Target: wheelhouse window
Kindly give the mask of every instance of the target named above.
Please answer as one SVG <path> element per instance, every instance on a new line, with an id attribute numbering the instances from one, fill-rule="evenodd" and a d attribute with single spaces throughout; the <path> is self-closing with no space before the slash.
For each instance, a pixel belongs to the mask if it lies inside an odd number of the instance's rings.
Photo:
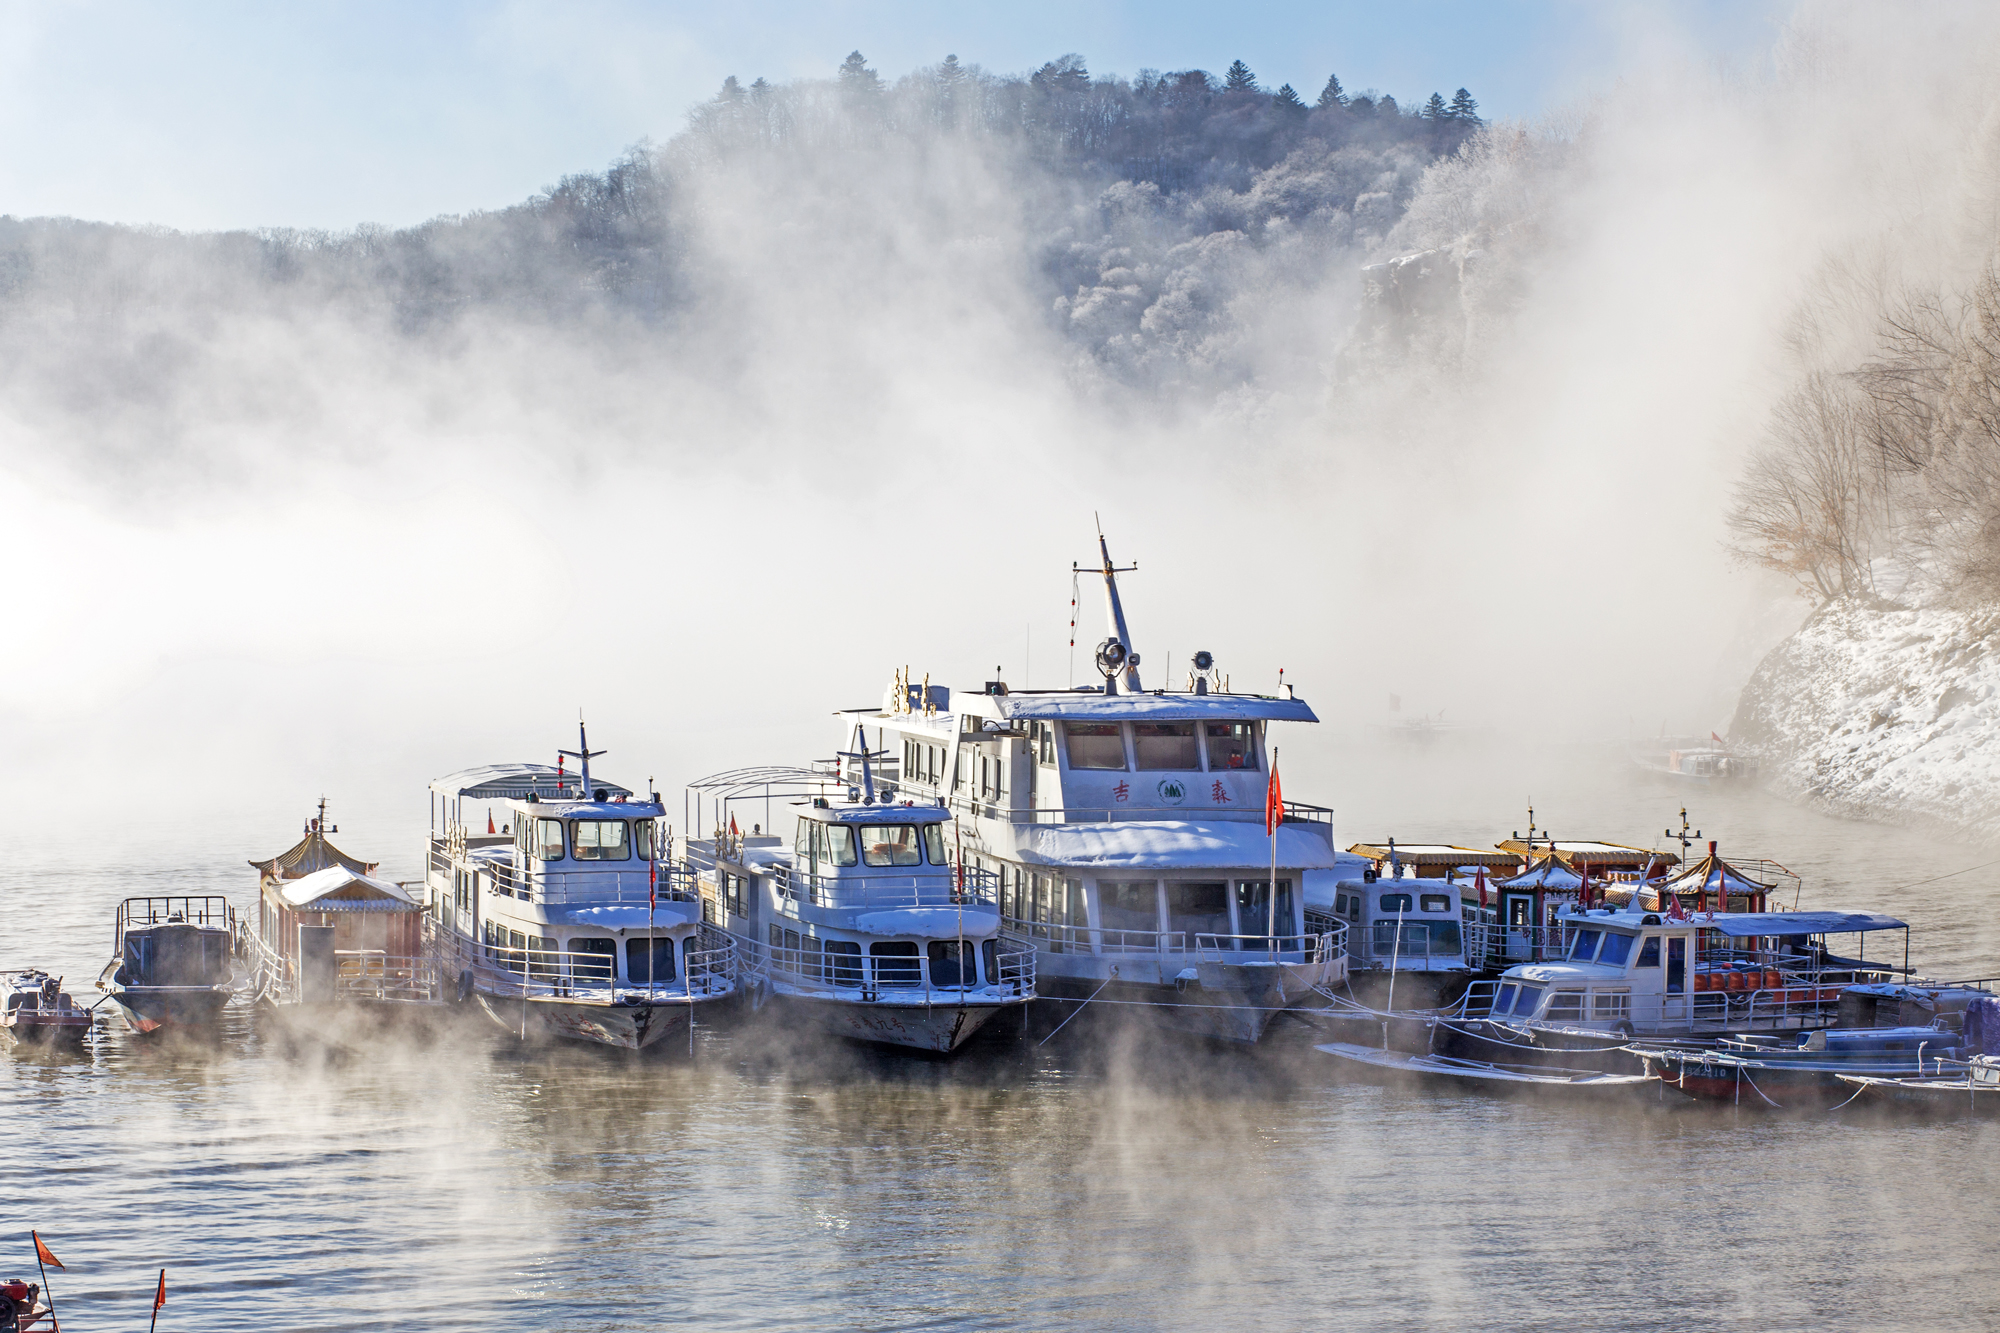
<path id="1" fill-rule="evenodd" d="M 1599 1021 L 1609 1021 L 1629 1018 L 1631 1009 L 1629 992 L 1595 991 L 1592 995 L 1592 1017 Z"/>
<path id="2" fill-rule="evenodd" d="M 607 984 L 612 982 L 617 950 L 615 941 L 605 938 L 572 937 L 569 942 L 570 965 L 573 978 L 583 984 Z"/>
<path id="3" fill-rule="evenodd" d="M 557 861 L 564 858 L 564 841 L 561 821 L 556 819 L 536 819 L 535 824 L 536 835 L 535 854 L 541 861 Z"/>
<path id="4" fill-rule="evenodd" d="M 1635 967 L 1655 968 L 1660 966 L 1660 936 L 1646 936 L 1643 941 Z"/>
<path id="5" fill-rule="evenodd" d="M 1428 894 L 1420 896 L 1420 910 L 1424 912 L 1443 912 L 1451 910 L 1452 901 L 1449 895 L 1435 894 Z"/>
<path id="6" fill-rule="evenodd" d="M 1196 770 L 1200 767 L 1194 723 L 1134 723 L 1134 746 L 1137 769 L 1142 771 L 1175 770 Z"/>
<path id="7" fill-rule="evenodd" d="M 1119 723 L 1064 723 L 1071 769 L 1096 770 L 1124 770 L 1127 766 L 1123 740 Z"/>
<path id="8" fill-rule="evenodd" d="M 1569 961 L 1584 963 L 1592 961 L 1601 937 L 1601 931 L 1594 929 L 1579 930 L 1573 939 L 1568 957 Z"/>
<path id="9" fill-rule="evenodd" d="M 1498 988 L 1490 1010 L 1495 1015 L 1505 1015 L 1510 1012 L 1516 997 L 1517 987 L 1516 983 L 1503 983 Z"/>
<path id="10" fill-rule="evenodd" d="M 582 861 L 622 861 L 631 859 L 632 851 L 628 825 L 624 820 L 575 820 L 572 827 L 572 846 L 575 859 Z"/>
<path id="11" fill-rule="evenodd" d="M 1634 936 L 1617 933 L 1607 932 L 1597 960 L 1599 964 L 1623 968 L 1629 958 Z"/>
<path id="12" fill-rule="evenodd" d="M 1230 770 L 1256 770 L 1257 766 L 1255 735 L 1255 725 L 1251 723 L 1208 722 L 1204 724 L 1208 766 L 1211 771 Z"/>
<path id="13" fill-rule="evenodd" d="M 655 858 L 654 843 L 654 820 L 639 820 L 634 822 L 635 840 L 639 859 L 651 861 Z"/>
<path id="14" fill-rule="evenodd" d="M 859 942 L 847 941 L 825 940 L 824 945 L 823 963 L 827 980 L 837 986 L 855 987 L 861 985 L 861 951 Z"/>
<path id="15" fill-rule="evenodd" d="M 944 866 L 948 864 L 942 830 L 942 823 L 929 823 L 920 826 L 926 855 L 931 865 Z"/>
<path id="16" fill-rule="evenodd" d="M 808 859 L 823 869 L 831 867 L 851 867 L 857 864 L 857 860 L 853 830 L 848 826 L 803 820 L 799 842 Z"/>
<path id="17" fill-rule="evenodd" d="M 1200 934 L 1227 936 L 1232 934 L 1229 907 L 1229 885 L 1225 882 L 1201 882 L 1197 883 L 1171 883 L 1167 884 L 1168 929 L 1193 935 Z"/>
<path id="18" fill-rule="evenodd" d="M 1412 895 L 1405 893 L 1381 894 L 1379 901 L 1379 909 L 1384 914 L 1392 915 L 1411 911 L 1413 907 Z"/>
<path id="19" fill-rule="evenodd" d="M 1516 1017 L 1526 1018 L 1533 1015 L 1540 1002 L 1544 987 L 1522 985 L 1520 989 L 1511 1013 Z"/>
<path id="20" fill-rule="evenodd" d="M 864 864 L 873 867 L 893 867 L 916 866 L 922 864 L 922 853 L 916 825 L 881 825 L 877 826 L 863 826 L 860 830 L 863 848 L 862 857 Z"/>
<path id="21" fill-rule="evenodd" d="M 1292 881 L 1282 878 L 1278 883 L 1275 917 L 1275 932 L 1270 931 L 1272 908 L 1267 881 L 1243 881 L 1236 884 L 1235 899 L 1238 933 L 1246 936 L 1289 935 L 1294 933 Z"/>
<path id="22" fill-rule="evenodd" d="M 1545 1017 L 1551 1021 L 1580 1020 L 1583 1015 L 1584 991 L 1557 991 L 1551 996 Z"/>
<path id="23" fill-rule="evenodd" d="M 919 963 L 919 947 L 914 941 L 883 941 L 871 944 L 869 952 L 873 966 L 875 981 L 878 986 L 913 987 L 920 985 L 922 980 Z"/>
<path id="24" fill-rule="evenodd" d="M 1099 923 L 1102 928 L 1113 930 L 1155 932 L 1159 930 L 1157 889 L 1154 881 L 1110 882 L 1100 880 L 1098 884 L 1099 898 Z"/>
<path id="25" fill-rule="evenodd" d="M 628 980 L 635 985 L 668 982 L 676 979 L 675 953 L 674 941 L 670 938 L 654 937 L 650 938 L 629 938 L 625 941 Z"/>
<path id="26" fill-rule="evenodd" d="M 975 942 L 962 940 L 933 940 L 928 943 L 927 950 L 931 986 L 939 988 L 969 988 L 976 985 Z"/>

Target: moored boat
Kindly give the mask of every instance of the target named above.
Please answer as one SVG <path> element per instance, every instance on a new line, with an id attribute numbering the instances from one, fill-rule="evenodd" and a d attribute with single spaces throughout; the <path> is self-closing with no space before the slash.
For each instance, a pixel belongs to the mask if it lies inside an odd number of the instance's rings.
<path id="1" fill-rule="evenodd" d="M 1933 1115 L 2000 1115 L 2000 1057 L 1979 1054 L 1964 1062 L 1961 1072 L 1933 1077 L 1886 1077 L 1845 1072 L 1836 1076 L 1849 1093 L 1849 1102 L 1854 1106 Z M 1947 1072 L 1958 1062 L 1947 1062 Z"/>
<path id="2" fill-rule="evenodd" d="M 1629 1101 L 1644 1093 L 1659 1094 L 1663 1085 L 1647 1075 L 1606 1073 L 1595 1069 L 1567 1069 L 1542 1065 L 1511 1066 L 1432 1054 L 1417 1054 L 1337 1042 L 1315 1045 L 1315 1050 L 1390 1076 L 1465 1087 L 1505 1095 L 1529 1094 L 1575 1100 Z"/>
<path id="3" fill-rule="evenodd" d="M 113 957 L 98 978 L 98 988 L 107 993 L 132 1030 L 145 1035 L 173 1029 L 198 1030 L 212 1026 L 237 990 L 236 966 L 237 927 L 234 909 L 219 894 L 128 897 L 116 908 Z"/>
<path id="4" fill-rule="evenodd" d="M 506 764 L 467 770 L 434 781 L 427 883 L 431 928 L 443 973 L 458 998 L 475 1000 L 496 1024 L 525 1040 L 552 1038 L 637 1051 L 687 1029 L 696 1010 L 737 994 L 737 952 L 726 933 L 701 921 L 699 895 L 690 879 L 661 858 L 668 842 L 660 800 L 590 776 L 587 734 L 580 735 L 578 773 L 544 765 Z M 486 831 L 479 832 L 467 802 L 484 806 Z"/>
<path id="5" fill-rule="evenodd" d="M 92 1026 L 91 1011 L 78 1005 L 62 986 L 62 979 L 36 969 L 0 973 L 0 997 L 4 997 L 4 1011 L 0 1011 L 0 1038 L 19 1045 L 68 1046 L 80 1045 Z"/>
<path id="6" fill-rule="evenodd" d="M 1688 1049 L 1635 1043 L 1630 1050 L 1645 1062 L 1647 1072 L 1696 1099 L 1789 1110 L 1822 1108 L 1852 1096 L 1851 1078 L 1903 1079 L 1943 1073 L 1946 1064 L 1958 1064 L 1959 1034 L 1943 1027 L 1854 1030 L 1824 1029 L 1806 1034 L 1796 1044 L 1731 1036 L 1707 1046 Z"/>

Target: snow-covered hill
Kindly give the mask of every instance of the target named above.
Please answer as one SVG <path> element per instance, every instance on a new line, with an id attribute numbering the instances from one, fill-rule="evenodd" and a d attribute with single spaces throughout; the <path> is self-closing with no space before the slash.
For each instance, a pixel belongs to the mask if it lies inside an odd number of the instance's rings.
<path id="1" fill-rule="evenodd" d="M 1905 609 L 1892 604 L 1832 603 L 1765 657 L 1742 692 L 1730 739 L 1758 753 L 1767 784 L 1843 815 L 1895 822 L 1937 825 L 1984 836 L 2000 835 L 2000 627 L 2000 610 Z"/>

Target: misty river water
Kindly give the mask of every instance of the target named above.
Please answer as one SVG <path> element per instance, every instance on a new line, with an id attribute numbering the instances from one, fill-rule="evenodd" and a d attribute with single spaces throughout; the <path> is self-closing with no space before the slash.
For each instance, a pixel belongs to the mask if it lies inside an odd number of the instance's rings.
<path id="1" fill-rule="evenodd" d="M 642 1058 L 518 1046 L 482 1020 L 447 1026 L 434 1037 L 346 1049 L 289 1042 L 254 1014 L 232 1012 L 213 1046 L 150 1044 L 104 1023 L 83 1054 L 0 1053 L 0 1143 L 8 1186 L 0 1275 L 36 1278 L 27 1229 L 38 1228 L 69 1269 L 52 1275 L 59 1310 L 74 1332 L 144 1328 L 157 1269 L 169 1269 L 160 1329 L 1045 1328 L 1992 1328 L 2000 1318 L 1988 1242 L 2000 1217 L 2000 1124 L 1771 1114 L 1725 1108 L 1585 1110 L 1450 1092 L 1385 1088 L 1341 1074 L 1301 1023 L 1281 1022 L 1263 1047 L 1237 1053 L 1129 1037 L 1096 1023 L 1038 1049 L 995 1033 L 948 1062 L 843 1046 L 759 1017 Z M 1759 794 L 1683 793 L 1634 781 L 1604 754 L 1582 752 L 1540 760 L 1537 814 L 1562 837 L 1652 841 L 1684 800 L 1723 849 L 1780 859 L 1805 877 L 1801 906 L 1880 907 L 1914 923 L 1913 960 L 1933 977 L 2000 973 L 1991 891 L 2000 849 L 1824 818 Z M 292 825 L 129 828 L 87 844 L 75 814 L 30 826 L 17 814 L 4 881 L 0 966 L 48 965 L 93 999 L 117 899 L 142 892 L 228 892 L 241 908 L 254 900 L 248 857 L 278 850 Z M 1490 842 L 1526 825 L 1519 765 L 1502 753 L 1392 752 L 1332 768 L 1331 790 L 1297 794 L 1339 806 L 1341 838 Z M 407 879 L 420 863 L 421 823 L 341 841 Z"/>

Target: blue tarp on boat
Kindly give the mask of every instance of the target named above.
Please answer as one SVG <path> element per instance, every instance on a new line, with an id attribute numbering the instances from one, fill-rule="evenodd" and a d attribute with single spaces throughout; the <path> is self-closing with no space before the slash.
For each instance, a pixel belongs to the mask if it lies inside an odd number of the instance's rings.
<path id="1" fill-rule="evenodd" d="M 1698 914 L 1697 921 L 1731 937 L 1833 934 L 1907 928 L 1907 923 L 1885 915 L 1866 912 L 1808 911 L 1804 912 L 1736 913 L 1716 913 L 1713 918 Z"/>

